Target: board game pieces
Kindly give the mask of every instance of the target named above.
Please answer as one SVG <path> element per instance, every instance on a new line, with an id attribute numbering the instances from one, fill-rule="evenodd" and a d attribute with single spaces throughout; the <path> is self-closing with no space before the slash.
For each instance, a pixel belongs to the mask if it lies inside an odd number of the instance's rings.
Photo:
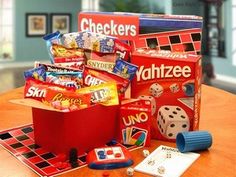
<path id="1" fill-rule="evenodd" d="M 166 146 L 161 145 L 156 149 L 147 157 L 140 163 L 136 166 L 135 166 L 134 170 L 155 176 L 168 177 L 179 177 L 200 155 L 201 154 L 193 153 L 182 153 L 178 151 L 178 149 Z"/>
<path id="2" fill-rule="evenodd" d="M 87 158 L 88 167 L 94 169 L 113 169 L 130 166 L 131 165 L 133 164 L 133 161 L 129 152 L 124 148 L 120 146 L 109 146 L 111 147 L 96 148 L 88 153 Z"/>
<path id="3" fill-rule="evenodd" d="M 69 163 L 70 163 L 72 168 L 78 167 L 79 165 L 77 159 L 78 161 L 78 156 L 77 149 L 73 148 L 70 150 L 69 157 Z"/>
<path id="4" fill-rule="evenodd" d="M 66 154 L 60 153 L 61 154 L 56 154 L 49 151 L 45 148 L 35 143 L 34 134 L 34 129 L 32 125 L 27 125 L 11 129 L 0 132 L 0 145 L 13 155 L 16 158 L 21 162 L 39 175 L 42 176 L 54 176 L 63 173 L 72 169 L 71 165 L 66 157 Z M 78 169 L 86 166 L 86 159 L 87 153 L 83 153 L 77 157 L 78 167 L 73 169 Z M 123 148 L 125 148 L 129 151 L 134 150 L 141 147 L 133 146 L 128 146 Z M 110 146 L 116 142 L 115 140 L 112 140 L 110 144 L 108 142 L 105 146 Z"/>

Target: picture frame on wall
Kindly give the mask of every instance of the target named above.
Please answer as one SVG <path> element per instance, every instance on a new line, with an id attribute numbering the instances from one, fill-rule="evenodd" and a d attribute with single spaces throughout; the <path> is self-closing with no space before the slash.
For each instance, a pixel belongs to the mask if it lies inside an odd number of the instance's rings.
<path id="1" fill-rule="evenodd" d="M 59 32 L 63 34 L 65 33 L 69 33 L 71 30 L 71 14 L 69 13 L 53 13 L 51 14 L 50 15 L 51 28 L 51 32 L 61 31 Z"/>
<path id="2" fill-rule="evenodd" d="M 48 14 L 46 13 L 26 13 L 26 36 L 29 37 L 41 37 L 47 34 L 48 32 Z"/>

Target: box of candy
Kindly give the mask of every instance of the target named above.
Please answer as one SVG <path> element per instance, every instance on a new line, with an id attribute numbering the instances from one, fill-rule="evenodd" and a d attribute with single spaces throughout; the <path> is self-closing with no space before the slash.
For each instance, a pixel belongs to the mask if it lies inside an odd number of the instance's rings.
<path id="1" fill-rule="evenodd" d="M 35 67 L 24 72 L 25 82 L 24 94 L 25 100 L 14 101 L 19 104 L 23 104 L 32 107 L 34 134 L 36 143 L 49 151 L 57 154 L 62 153 L 69 155 L 69 151 L 73 148 L 77 149 L 78 153 L 82 154 L 91 150 L 96 147 L 103 146 L 118 136 L 118 114 L 120 106 L 120 100 L 123 96 L 125 91 L 134 77 L 138 67 L 130 63 L 125 60 L 125 55 L 119 55 L 118 52 L 125 52 L 129 57 L 129 46 L 116 38 L 99 34 L 88 32 L 79 32 L 63 34 L 63 35 L 57 32 L 44 36 L 51 61 L 51 64 L 45 63 L 35 62 Z"/>
<path id="2" fill-rule="evenodd" d="M 138 98 L 151 101 L 152 107 L 152 138 L 154 138 L 171 141 L 175 139 L 178 132 L 183 131 L 189 131 L 198 129 L 200 112 L 200 97 L 201 89 L 200 91 L 201 79 L 201 57 L 202 56 L 182 53 L 173 53 L 165 51 L 147 50 L 139 49 L 131 55 L 131 62 L 139 66 L 136 76 L 132 82 L 131 87 L 131 94 L 132 98 Z"/>

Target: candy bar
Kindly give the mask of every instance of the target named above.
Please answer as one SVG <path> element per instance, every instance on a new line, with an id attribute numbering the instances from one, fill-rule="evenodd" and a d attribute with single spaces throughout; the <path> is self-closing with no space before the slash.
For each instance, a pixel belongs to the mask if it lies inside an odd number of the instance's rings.
<path id="1" fill-rule="evenodd" d="M 87 87 L 80 89 L 76 90 L 76 92 L 81 94 L 90 93 L 92 94 L 91 101 L 93 103 L 100 103 L 107 106 L 116 105 L 120 104 L 119 103 L 119 101 L 118 97 L 117 88 L 115 83 L 109 82 L 111 83 L 106 83 L 98 85 Z"/>
<path id="2" fill-rule="evenodd" d="M 75 110 L 83 108 L 88 107 L 90 106 L 91 94 L 89 93 L 78 94 L 78 93 L 65 90 L 56 90 L 48 88 L 45 97 L 43 98 L 43 102 L 46 104 L 48 104 L 57 109 L 68 111 Z"/>
<path id="3" fill-rule="evenodd" d="M 30 98 L 35 99 L 41 101 L 42 101 L 43 98 L 45 98 L 46 94 L 48 90 L 48 89 L 59 90 L 68 90 L 72 91 L 76 90 L 72 88 L 68 88 L 63 86 L 50 83 L 43 82 L 39 80 L 32 79 L 28 79 L 25 84 L 24 91 L 24 97 L 26 98 Z"/>
<path id="4" fill-rule="evenodd" d="M 73 87 L 77 89 L 82 87 L 83 83 L 82 74 L 81 72 L 63 72 L 65 73 L 59 72 L 47 72 L 46 82 L 62 85 L 68 87 Z"/>
<path id="5" fill-rule="evenodd" d="M 119 92 L 120 93 L 124 93 L 127 88 L 129 84 L 129 80 L 128 80 L 117 75 L 113 73 L 108 72 L 100 70 L 93 69 L 88 67 L 85 67 L 84 74 L 84 85 L 88 86 L 97 85 L 108 82 L 115 82 L 117 84 L 117 88 Z"/>

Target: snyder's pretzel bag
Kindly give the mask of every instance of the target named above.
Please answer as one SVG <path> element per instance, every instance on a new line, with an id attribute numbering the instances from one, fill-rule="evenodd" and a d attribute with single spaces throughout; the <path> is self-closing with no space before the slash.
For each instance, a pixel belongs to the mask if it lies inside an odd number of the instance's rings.
<path id="1" fill-rule="evenodd" d="M 91 67 L 97 69 L 108 71 L 112 71 L 115 65 L 116 59 L 117 61 L 118 55 L 115 53 L 104 53 L 96 52 L 90 51 L 92 52 L 85 52 L 86 60 L 87 60 L 86 64 Z"/>

